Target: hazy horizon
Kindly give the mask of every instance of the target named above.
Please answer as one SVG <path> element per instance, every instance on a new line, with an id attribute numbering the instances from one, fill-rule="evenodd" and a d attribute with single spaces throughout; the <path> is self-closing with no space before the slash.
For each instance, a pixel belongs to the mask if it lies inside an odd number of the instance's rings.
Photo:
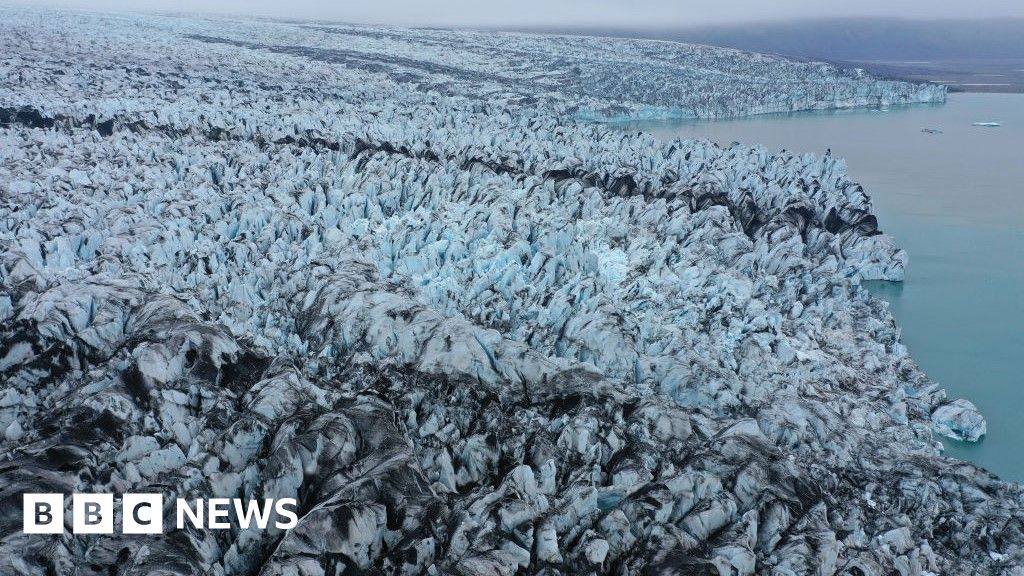
<path id="1" fill-rule="evenodd" d="M 453 27 L 538 26 L 578 27 L 599 26 L 662 28 L 690 27 L 798 20 L 859 18 L 898 18 L 916 20 L 1024 18 L 1024 2 L 1014 6 L 1001 0 L 977 0 L 969 5 L 945 6 L 919 0 L 895 3 L 876 0 L 864 0 L 853 5 L 842 1 L 782 0 L 767 7 L 751 0 L 723 0 L 712 4 L 690 0 L 635 0 L 630 2 L 562 0 L 524 0 L 514 3 L 480 3 L 467 0 L 445 0 L 438 2 L 418 2 L 414 0 L 384 0 L 368 5 L 350 2 L 334 3 L 317 0 L 296 0 L 286 3 L 269 0 L 230 0 L 213 3 L 196 0 L 156 0 L 140 5 L 129 0 L 6 0 L 0 4 L 107 11 L 194 13 L 332 20 L 355 23 Z"/>

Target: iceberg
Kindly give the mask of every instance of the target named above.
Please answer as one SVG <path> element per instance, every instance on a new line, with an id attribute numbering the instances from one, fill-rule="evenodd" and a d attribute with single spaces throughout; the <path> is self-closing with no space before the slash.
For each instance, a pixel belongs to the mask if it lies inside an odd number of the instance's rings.
<path id="1" fill-rule="evenodd" d="M 973 404 L 965 399 L 958 399 L 939 407 L 932 413 L 931 418 L 937 432 L 952 439 L 973 442 L 977 441 L 986 434 L 987 426 L 984 418 Z"/>

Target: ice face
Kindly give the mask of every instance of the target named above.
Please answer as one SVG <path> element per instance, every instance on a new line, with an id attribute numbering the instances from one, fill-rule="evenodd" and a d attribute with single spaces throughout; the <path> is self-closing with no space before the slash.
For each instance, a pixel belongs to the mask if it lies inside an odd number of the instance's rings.
<path id="1" fill-rule="evenodd" d="M 297 498 L 302 516 L 295 530 L 181 531 L 157 539 L 0 536 L 0 574 L 331 574 L 355 569 L 409 574 L 630 573 L 993 573 L 1021 562 L 1020 488 L 940 456 L 931 431 L 945 426 L 969 438 L 980 424 L 975 411 L 950 411 L 944 395 L 909 359 L 887 308 L 858 287 L 861 278 L 901 279 L 907 256 L 878 228 L 869 199 L 838 159 L 692 141 L 667 143 L 576 120 L 580 109 L 627 116 L 664 106 L 706 116 L 939 97 L 938 89 L 854 76 L 833 67 L 710 48 L 637 41 L 6 10 L 0 92 L 0 416 L 4 510 L 18 510 L 20 492 L 162 492 L 169 498 Z"/>

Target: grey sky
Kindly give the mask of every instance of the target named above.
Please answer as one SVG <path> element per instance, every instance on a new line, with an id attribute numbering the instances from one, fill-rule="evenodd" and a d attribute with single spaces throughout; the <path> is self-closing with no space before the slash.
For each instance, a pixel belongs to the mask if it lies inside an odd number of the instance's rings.
<path id="1" fill-rule="evenodd" d="M 364 0 L 360 1 L 300 0 L 153 0 L 145 1 L 121 0 L 12 0 L 19 4 L 47 5 L 100 10 L 165 10 L 195 12 L 211 12 L 327 19 L 355 22 L 416 25 L 537 25 L 659 26 L 664 27 L 803 17 L 892 16 L 911 18 L 959 18 L 1024 17 L 1024 0 L 503 0 L 499 2 L 483 0 Z"/>

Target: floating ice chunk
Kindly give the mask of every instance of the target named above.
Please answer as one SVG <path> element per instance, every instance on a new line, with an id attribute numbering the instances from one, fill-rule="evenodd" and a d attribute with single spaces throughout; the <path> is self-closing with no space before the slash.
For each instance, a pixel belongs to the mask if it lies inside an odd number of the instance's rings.
<path id="1" fill-rule="evenodd" d="M 965 399 L 958 399 L 937 408 L 932 414 L 931 418 L 935 431 L 952 439 L 973 442 L 977 441 L 986 434 L 987 428 L 986 421 L 974 404 Z"/>

